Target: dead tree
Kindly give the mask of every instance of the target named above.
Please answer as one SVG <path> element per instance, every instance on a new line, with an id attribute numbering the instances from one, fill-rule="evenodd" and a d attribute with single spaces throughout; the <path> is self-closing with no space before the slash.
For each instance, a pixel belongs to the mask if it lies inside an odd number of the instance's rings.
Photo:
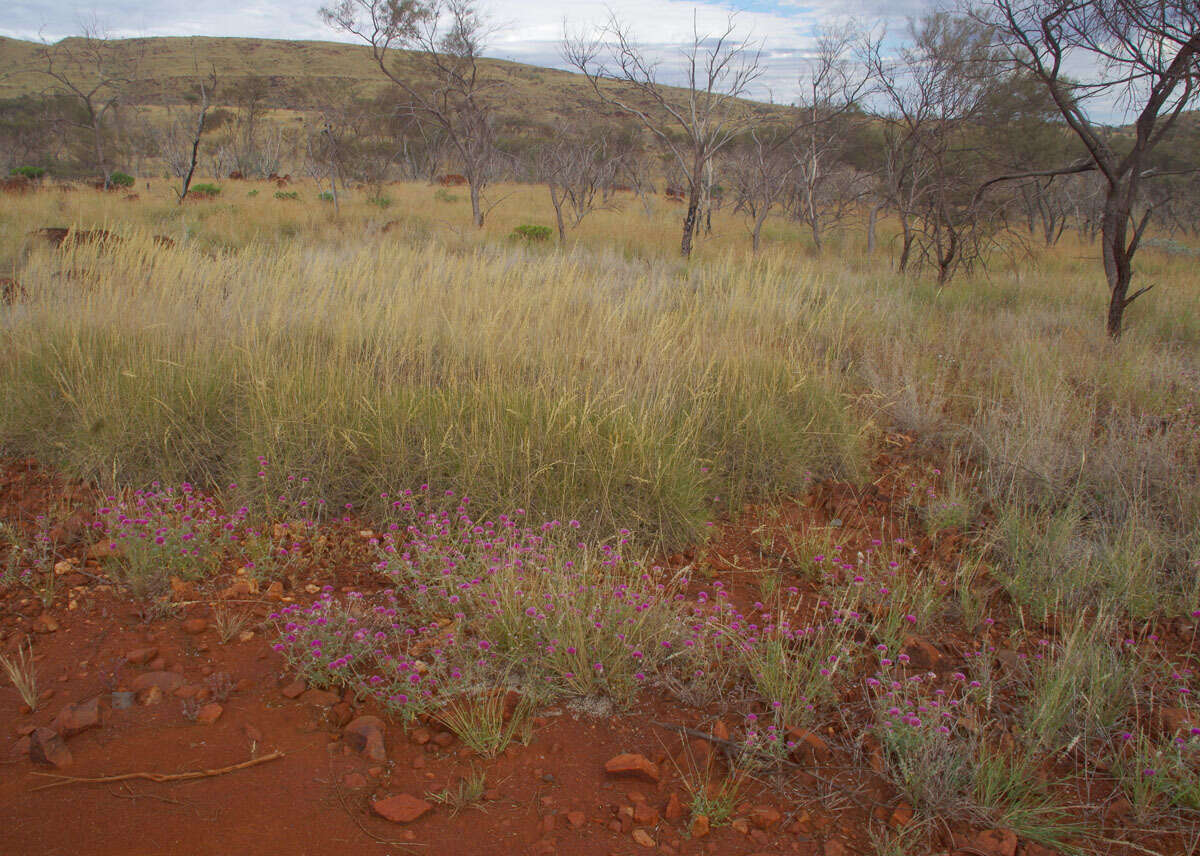
<path id="1" fill-rule="evenodd" d="M 761 122 L 761 114 L 740 98 L 764 71 L 761 52 L 747 41 L 736 39 L 733 18 L 719 34 L 702 33 L 694 19 L 692 41 L 682 49 L 683 69 L 682 87 L 676 90 L 663 82 L 658 64 L 634 41 L 630 28 L 614 16 L 594 37 L 563 37 L 563 58 L 587 77 L 597 98 L 637 118 L 667 151 L 687 186 L 687 203 L 680 248 L 681 256 L 690 257 L 705 185 L 705 176 L 714 156 L 738 135 L 746 132 Z"/>

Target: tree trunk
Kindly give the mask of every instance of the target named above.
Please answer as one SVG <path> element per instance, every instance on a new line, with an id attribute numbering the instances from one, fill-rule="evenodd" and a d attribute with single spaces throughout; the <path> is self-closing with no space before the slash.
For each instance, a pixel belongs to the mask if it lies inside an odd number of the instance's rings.
<path id="1" fill-rule="evenodd" d="M 1124 311 L 1127 306 L 1127 295 L 1132 276 L 1131 257 L 1127 243 L 1127 228 L 1131 207 L 1122 188 L 1112 187 L 1107 195 L 1101 225 L 1101 240 L 1104 266 L 1110 293 L 1110 300 L 1107 318 L 1107 333 L 1116 340 L 1121 335 Z"/>
<path id="2" fill-rule="evenodd" d="M 867 244 L 866 251 L 868 255 L 872 255 L 876 247 L 876 229 L 879 206 L 872 206 L 869 212 L 867 227 Z"/>
<path id="3" fill-rule="evenodd" d="M 767 217 L 768 210 L 764 212 L 755 218 L 752 234 L 752 248 L 753 252 L 758 253 L 760 246 L 761 231 Z"/>
<path id="4" fill-rule="evenodd" d="M 480 187 L 476 181 L 472 180 L 469 183 L 470 196 L 472 207 L 473 223 L 478 228 L 482 228 L 484 221 L 484 215 L 481 208 L 480 193 Z"/>
<path id="5" fill-rule="evenodd" d="M 813 210 L 810 223 L 811 227 L 811 233 L 814 244 L 815 254 L 819 256 L 822 252 L 823 248 L 822 235 L 820 220 L 815 211 Z"/>
<path id="6" fill-rule="evenodd" d="M 902 217 L 902 248 L 898 263 L 898 272 L 905 273 L 909 261 L 914 235 L 906 217 Z"/>

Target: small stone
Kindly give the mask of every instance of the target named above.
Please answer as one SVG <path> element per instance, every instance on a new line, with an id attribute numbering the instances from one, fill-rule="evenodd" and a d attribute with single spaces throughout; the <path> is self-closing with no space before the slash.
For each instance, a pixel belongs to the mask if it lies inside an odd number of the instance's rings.
<path id="1" fill-rule="evenodd" d="M 29 755 L 31 743 L 31 737 L 28 735 L 24 735 L 17 740 L 10 749 L 9 757 L 15 760 Z"/>
<path id="2" fill-rule="evenodd" d="M 632 835 L 633 841 L 644 848 L 651 848 L 655 847 L 656 843 L 652 837 L 643 829 L 634 829 Z"/>
<path id="3" fill-rule="evenodd" d="M 676 820 L 682 817 L 684 813 L 684 808 L 676 792 L 672 792 L 667 802 L 664 812 L 664 817 L 668 820 Z"/>
<path id="4" fill-rule="evenodd" d="M 825 841 L 822 851 L 824 856 L 850 856 L 850 853 L 843 842 L 836 838 L 832 838 Z"/>
<path id="5" fill-rule="evenodd" d="M 132 650 L 128 652 L 124 655 L 124 659 L 129 663 L 139 665 L 145 664 L 154 658 L 158 653 L 158 648 L 154 647 L 146 647 Z"/>
<path id="6" fill-rule="evenodd" d="M 908 803 L 901 801 L 894 809 L 891 813 L 888 822 L 891 827 L 895 829 L 901 829 L 913 820 L 914 813 L 913 809 Z"/>
<path id="7" fill-rule="evenodd" d="M 151 671 L 136 676 L 130 686 L 132 691 L 137 692 L 153 688 L 157 689 L 162 693 L 172 693 L 184 685 L 185 681 L 183 676 L 174 672 L 162 671 Z"/>
<path id="8" fill-rule="evenodd" d="M 454 735 L 448 732 L 440 732 L 433 738 L 433 742 L 440 747 L 447 748 L 453 743 L 455 739 Z"/>
<path id="9" fill-rule="evenodd" d="M 413 769 L 422 769 L 426 766 L 426 762 L 424 756 L 416 756 L 413 760 L 411 765 Z"/>
<path id="10" fill-rule="evenodd" d="M 433 806 L 428 802 L 408 794 L 401 794 L 384 799 L 375 801 L 371 805 L 375 812 L 389 821 L 397 823 L 408 823 L 413 822 L 432 810 Z"/>
<path id="11" fill-rule="evenodd" d="M 208 621 L 203 618 L 192 618 L 183 621 L 183 628 L 186 633 L 190 635 L 197 635 L 205 631 L 208 626 Z"/>
<path id="12" fill-rule="evenodd" d="M 341 696 L 338 694 L 318 689 L 309 689 L 300 696 L 300 702 L 323 707 L 330 707 L 341 702 Z"/>
<path id="13" fill-rule="evenodd" d="M 270 599 L 276 601 L 281 600 L 283 596 L 283 584 L 279 581 L 275 581 L 266 589 L 266 596 Z"/>
<path id="14" fill-rule="evenodd" d="M 754 808 L 750 814 L 750 820 L 758 829 L 767 830 L 772 828 L 780 823 L 782 819 L 781 813 L 771 806 L 763 805 Z"/>
<path id="15" fill-rule="evenodd" d="M 432 738 L 432 734 L 427 728 L 420 727 L 413 730 L 411 737 L 414 743 L 418 745 L 424 745 L 430 742 Z"/>
<path id="16" fill-rule="evenodd" d="M 56 632 L 60 626 L 56 619 L 49 612 L 44 612 L 34 620 L 34 631 L 45 634 Z"/>
<path id="17" fill-rule="evenodd" d="M 366 777 L 356 771 L 348 774 L 343 778 L 342 782 L 345 787 L 352 789 L 359 789 L 365 787 L 368 783 Z"/>
<path id="18" fill-rule="evenodd" d="M 285 698 L 291 699 L 295 699 L 299 697 L 306 691 L 307 687 L 306 683 L 302 679 L 298 679 L 282 688 L 281 693 Z"/>
<path id="19" fill-rule="evenodd" d="M 89 728 L 95 727 L 100 724 L 99 701 L 98 697 L 82 703 L 68 705 L 61 709 L 51 726 L 58 733 L 65 738 L 73 736 Z"/>
<path id="20" fill-rule="evenodd" d="M 612 775 L 619 775 L 640 776 L 655 782 L 660 781 L 660 774 L 658 766 L 641 754 L 631 753 L 624 753 L 608 760 L 605 764 L 605 771 Z"/>
<path id="21" fill-rule="evenodd" d="M 801 762 L 811 764 L 820 764 L 828 762 L 832 756 L 832 752 L 827 742 L 813 731 L 797 727 L 788 730 L 788 736 L 796 745 L 792 752 Z"/>
<path id="22" fill-rule="evenodd" d="M 347 744 L 373 761 L 381 763 L 387 761 L 386 749 L 384 739 L 384 722 L 377 717 L 368 715 L 358 717 L 346 725 L 344 732 L 344 738 Z"/>
<path id="23" fill-rule="evenodd" d="M 162 671 L 167 669 L 167 660 L 161 656 L 156 657 L 146 664 L 149 669 L 153 671 Z"/>
<path id="24" fill-rule="evenodd" d="M 73 758 L 65 742 L 59 734 L 50 728 L 36 728 L 30 736 L 29 755 L 30 760 L 37 764 L 60 768 L 67 767 L 73 762 Z"/>
<path id="25" fill-rule="evenodd" d="M 710 824 L 707 816 L 702 814 L 694 817 L 690 826 L 690 834 L 693 839 L 701 838 L 709 834 L 710 830 Z"/>
<path id="26" fill-rule="evenodd" d="M 586 822 L 586 815 L 581 811 L 576 810 L 565 813 L 566 818 L 571 827 L 576 830 L 583 828 Z"/>
<path id="27" fill-rule="evenodd" d="M 1017 836 L 1010 830 L 1000 829 L 982 831 L 973 835 L 954 835 L 954 846 L 960 849 L 966 849 L 982 856 L 1015 856 L 1018 842 Z"/>
<path id="28" fill-rule="evenodd" d="M 635 804 L 633 818 L 635 823 L 641 825 L 653 825 L 657 823 L 659 819 L 659 813 L 656 808 L 643 801 Z"/>
<path id="29" fill-rule="evenodd" d="M 747 835 L 749 833 L 750 829 L 749 821 L 743 817 L 733 818 L 730 825 L 733 829 L 743 835 Z"/>
<path id="30" fill-rule="evenodd" d="M 717 719 L 712 728 L 712 734 L 715 739 L 728 741 L 730 738 L 730 733 L 728 727 L 722 719 Z"/>
<path id="31" fill-rule="evenodd" d="M 907 635 L 904 640 L 902 653 L 908 657 L 911 665 L 917 669 L 926 670 L 933 670 L 942 662 L 942 654 L 928 641 L 915 635 Z"/>
<path id="32" fill-rule="evenodd" d="M 157 686 L 152 686 L 138 694 L 138 702 L 144 706 L 149 706 L 156 705 L 162 702 L 164 697 L 163 691 Z"/>
<path id="33" fill-rule="evenodd" d="M 222 705 L 215 703 L 209 703 L 200 708 L 197 714 L 196 720 L 199 724 L 210 725 L 214 723 L 219 719 L 223 712 Z"/>

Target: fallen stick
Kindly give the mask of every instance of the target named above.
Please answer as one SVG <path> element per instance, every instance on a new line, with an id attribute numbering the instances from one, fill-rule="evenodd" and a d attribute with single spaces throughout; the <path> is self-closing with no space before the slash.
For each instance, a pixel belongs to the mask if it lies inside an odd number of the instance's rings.
<path id="1" fill-rule="evenodd" d="M 217 776 L 248 768 L 284 757 L 284 752 L 276 751 L 271 754 L 222 768 L 193 771 L 171 774 L 140 772 L 98 777 L 78 777 L 47 773 L 35 772 L 36 775 L 54 778 L 59 780 L 30 789 L 37 791 L 68 784 L 89 783 L 107 783 L 138 779 L 143 779 L 158 783 L 191 780 Z"/>

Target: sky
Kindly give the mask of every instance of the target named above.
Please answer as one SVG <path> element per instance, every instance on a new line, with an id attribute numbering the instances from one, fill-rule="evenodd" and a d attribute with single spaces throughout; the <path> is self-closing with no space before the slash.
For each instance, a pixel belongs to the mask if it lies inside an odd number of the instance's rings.
<path id="1" fill-rule="evenodd" d="M 696 2 L 692 0 L 558 0 L 552 3 L 523 0 L 479 0 L 481 8 L 496 27 L 487 55 L 540 66 L 565 67 L 558 50 L 565 23 L 570 32 L 586 31 L 606 20 L 610 10 L 631 26 L 636 39 L 660 59 L 668 75 L 682 45 L 692 40 L 693 18 L 702 34 L 723 31 L 731 13 L 735 15 L 736 33 L 762 44 L 767 70 L 747 95 L 760 100 L 791 104 L 798 94 L 800 73 L 818 27 L 852 19 L 873 27 L 883 24 L 899 33 L 909 19 L 931 8 L 934 0 L 732 0 L 728 2 Z M 85 24 L 95 24 L 112 37 L 204 35 L 335 41 L 353 40 L 323 24 L 317 13 L 322 0 L 158 0 L 149 3 L 132 0 L 93 0 L 89 2 L 6 0 L 7 11 L 0 20 L 0 35 L 30 40 L 52 41 L 80 33 Z"/>

